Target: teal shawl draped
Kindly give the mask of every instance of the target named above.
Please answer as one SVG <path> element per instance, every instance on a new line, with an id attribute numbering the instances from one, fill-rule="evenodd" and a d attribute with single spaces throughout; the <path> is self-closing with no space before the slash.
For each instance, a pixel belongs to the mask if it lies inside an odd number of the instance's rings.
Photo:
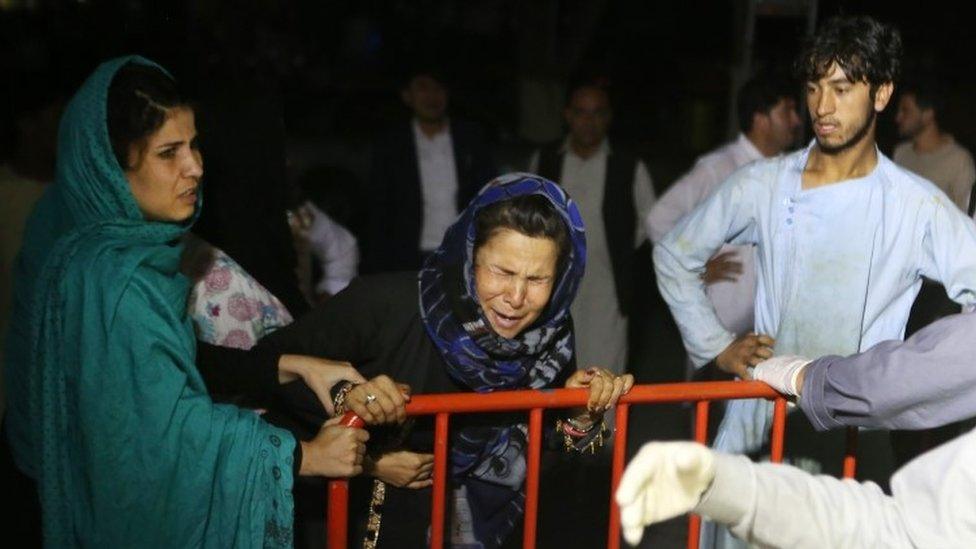
<path id="1" fill-rule="evenodd" d="M 17 466 L 38 481 L 46 546 L 147 547 L 282 547 L 291 545 L 293 436 L 268 424 L 251 411 L 213 403 L 194 364 L 195 340 L 185 308 L 189 282 L 179 273 L 180 238 L 193 221 L 181 225 L 144 221 L 110 145 L 105 112 L 109 85 L 117 70 L 128 62 L 152 64 L 139 57 L 114 59 L 99 66 L 68 104 L 59 129 L 56 180 L 32 213 L 16 270 L 15 321 L 10 333 L 5 375 L 10 395 L 6 428 Z"/>

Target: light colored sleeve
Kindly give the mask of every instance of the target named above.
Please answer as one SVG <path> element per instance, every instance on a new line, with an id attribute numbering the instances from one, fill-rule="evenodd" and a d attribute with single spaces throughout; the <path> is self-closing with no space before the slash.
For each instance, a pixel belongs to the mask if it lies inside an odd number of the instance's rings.
<path id="1" fill-rule="evenodd" d="M 530 157 L 527 171 L 530 173 L 536 173 L 539 167 L 540 153 L 538 149 L 534 151 Z"/>
<path id="2" fill-rule="evenodd" d="M 976 368 L 972 367 L 976 352 L 976 314 L 958 314 L 941 319 L 914 334 L 907 341 L 888 341 L 880 343 L 869 350 L 846 358 L 833 356 L 815 360 L 805 367 L 803 386 L 799 405 L 816 429 L 823 430 L 852 426 L 892 429 L 921 429 L 935 427 L 976 416 Z M 919 365 L 933 365 L 920 371 Z"/>
<path id="3" fill-rule="evenodd" d="M 334 295 L 343 289 L 358 274 L 359 254 L 358 243 L 354 236 L 342 226 L 335 222 L 325 213 L 318 211 L 312 226 L 309 231 L 310 249 L 322 267 L 322 277 L 316 286 L 317 292 L 324 292 Z"/>
<path id="4" fill-rule="evenodd" d="M 967 151 L 963 158 L 955 179 L 952 186 L 953 196 L 951 197 L 956 204 L 966 207 L 962 210 L 968 213 L 968 208 L 971 196 L 973 186 L 976 181 L 976 167 L 972 156 Z"/>
<path id="5" fill-rule="evenodd" d="M 640 246 L 646 238 L 650 238 L 646 231 L 644 220 L 647 219 L 651 210 L 654 205 L 656 198 L 652 179 L 646 166 L 642 161 L 638 161 L 635 168 L 633 194 L 636 219 L 638 220 L 634 242 L 636 247 Z"/>
<path id="6" fill-rule="evenodd" d="M 704 283 L 700 277 L 708 260 L 726 243 L 755 244 L 757 204 L 764 185 L 754 164 L 737 171 L 711 194 L 700 206 L 687 216 L 654 247 L 653 256 L 659 289 L 679 327 L 685 346 L 694 365 L 699 368 L 714 358 L 737 337 L 722 325 L 705 291 Z"/>
<path id="7" fill-rule="evenodd" d="M 948 297 L 964 306 L 976 305 L 976 225 L 966 214 L 950 203 L 944 195 L 939 195 L 932 203 L 933 210 L 922 239 L 922 262 L 920 274 L 941 283 L 945 287 Z"/>
<path id="8" fill-rule="evenodd" d="M 827 476 L 814 476 L 793 467 L 769 463 L 755 464 L 746 457 L 717 453 L 715 457 L 716 474 L 713 482 L 695 509 L 696 513 L 728 526 L 735 536 L 757 546 L 802 549 L 865 547 L 892 548 L 913 547 L 897 500 L 884 494 L 878 486 L 872 483 L 859 484 L 852 480 L 840 480 Z M 909 500 L 902 503 L 911 507 L 913 502 Z"/>
<path id="9" fill-rule="evenodd" d="M 690 171 L 674 182 L 656 202 L 645 219 L 646 230 L 653 243 L 657 243 L 662 240 L 667 233 L 671 231 L 678 222 L 701 202 L 711 187 L 715 176 L 707 162 L 699 160 Z"/>

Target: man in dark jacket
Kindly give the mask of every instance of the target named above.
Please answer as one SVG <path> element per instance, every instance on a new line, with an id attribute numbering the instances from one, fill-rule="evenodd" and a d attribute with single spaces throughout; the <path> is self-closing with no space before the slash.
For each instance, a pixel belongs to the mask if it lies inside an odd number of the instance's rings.
<path id="1" fill-rule="evenodd" d="M 587 232 L 587 271 L 572 307 L 576 338 L 577 360 L 582 367 L 603 366 L 616 373 L 624 372 L 628 348 L 628 323 L 635 300 L 635 279 L 640 261 L 649 259 L 648 249 L 641 247 L 646 240 L 644 221 L 655 200 L 653 185 L 647 167 L 635 153 L 615 142 L 612 147 L 608 135 L 612 115 L 609 95 L 602 85 L 585 82 L 570 90 L 564 115 L 569 131 L 564 140 L 543 147 L 531 157 L 529 170 L 559 183 L 573 198 L 580 210 Z"/>
<path id="2" fill-rule="evenodd" d="M 448 118 L 448 92 L 443 79 L 433 72 L 415 72 L 401 91 L 402 99 L 412 114 L 410 120 L 399 124 L 380 137 L 374 145 L 367 201 L 368 221 L 364 236 L 362 272 L 370 272 L 419 269 L 425 256 L 439 246 L 445 230 L 481 187 L 497 174 L 481 130 L 468 122 Z"/>

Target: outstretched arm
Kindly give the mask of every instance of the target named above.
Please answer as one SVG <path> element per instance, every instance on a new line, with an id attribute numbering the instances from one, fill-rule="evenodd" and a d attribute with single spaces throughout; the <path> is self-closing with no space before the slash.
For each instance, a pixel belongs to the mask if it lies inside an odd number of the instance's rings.
<path id="1" fill-rule="evenodd" d="M 852 426 L 898 429 L 921 429 L 935 427 L 976 416 L 976 371 L 971 364 L 976 351 L 976 314 L 959 314 L 941 319 L 920 331 L 904 342 L 894 341 L 883 342 L 865 352 L 847 357 L 828 356 L 810 362 L 802 357 L 776 357 L 762 363 L 755 369 L 754 377 L 785 394 L 799 397 L 799 405 L 817 430 L 824 430 Z"/>
<path id="2" fill-rule="evenodd" d="M 628 543 L 637 544 L 644 526 L 692 511 L 730 527 L 735 536 L 762 547 L 816 548 L 843 547 L 968 547 L 976 537 L 976 527 L 971 519 L 973 508 L 970 497 L 976 483 L 976 433 L 971 432 L 918 458 L 895 474 L 892 480 L 892 496 L 885 495 L 877 485 L 808 474 L 790 466 L 752 463 L 748 458 L 717 453 L 701 445 L 686 442 L 650 443 L 644 446 L 625 471 L 615 498 L 621 507 L 621 521 Z"/>

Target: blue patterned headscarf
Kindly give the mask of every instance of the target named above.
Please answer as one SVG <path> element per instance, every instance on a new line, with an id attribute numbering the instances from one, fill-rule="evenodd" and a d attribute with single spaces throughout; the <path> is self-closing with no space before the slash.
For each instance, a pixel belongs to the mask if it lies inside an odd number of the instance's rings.
<path id="1" fill-rule="evenodd" d="M 516 173 L 496 178 L 484 187 L 447 231 L 441 245 L 427 260 L 419 275 L 421 317 L 427 332 L 444 359 L 451 377 L 476 392 L 547 387 L 572 361 L 575 348 L 569 309 L 584 273 L 586 251 L 584 226 L 576 205 L 560 186 L 537 175 Z M 475 287 L 474 254 L 477 215 L 483 208 L 500 201 L 525 195 L 540 195 L 548 200 L 566 223 L 570 245 L 562 269 L 557 275 L 550 299 L 539 319 L 515 338 L 505 338 L 493 331 L 479 304 Z M 464 428 L 452 441 L 452 475 L 466 489 L 476 537 L 487 547 L 499 546 L 514 526 L 523 509 L 524 494 L 526 430 L 524 424 L 504 427 Z"/>

